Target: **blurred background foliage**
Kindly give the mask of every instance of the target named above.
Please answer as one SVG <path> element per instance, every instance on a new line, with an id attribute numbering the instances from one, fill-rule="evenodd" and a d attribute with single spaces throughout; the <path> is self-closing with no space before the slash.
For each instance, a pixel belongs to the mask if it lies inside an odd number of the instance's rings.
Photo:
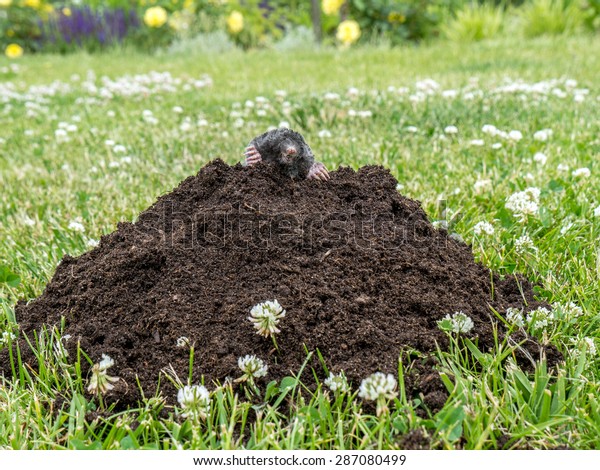
<path id="1" fill-rule="evenodd" d="M 299 0 L 88 0 L 55 1 L 51 0 L 0 0 L 0 46 L 7 56 L 14 59 L 25 53 L 38 52 L 66 53 L 81 48 L 93 52 L 115 47 L 133 47 L 149 51 L 170 47 L 181 50 L 190 47 L 220 50 L 233 47 L 246 49 L 271 47 L 284 48 L 312 47 L 315 43 L 345 47 L 367 42 L 393 46 L 408 42 L 426 41 L 441 37 L 454 41 L 479 41 L 506 34 L 530 37 L 543 35 L 594 34 L 600 30 L 600 0 Z"/>

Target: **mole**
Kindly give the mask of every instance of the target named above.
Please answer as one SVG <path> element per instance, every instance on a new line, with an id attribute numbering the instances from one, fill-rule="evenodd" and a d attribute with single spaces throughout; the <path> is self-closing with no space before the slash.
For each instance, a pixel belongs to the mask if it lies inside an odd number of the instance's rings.
<path id="1" fill-rule="evenodd" d="M 293 179 L 317 179 L 325 182 L 330 178 L 326 167 L 321 163 L 316 161 L 311 149 L 301 134 L 287 128 L 280 128 L 266 132 L 256 137 L 247 145 L 245 152 L 245 162 L 248 167 L 262 161 L 275 164 L 283 173 Z"/>

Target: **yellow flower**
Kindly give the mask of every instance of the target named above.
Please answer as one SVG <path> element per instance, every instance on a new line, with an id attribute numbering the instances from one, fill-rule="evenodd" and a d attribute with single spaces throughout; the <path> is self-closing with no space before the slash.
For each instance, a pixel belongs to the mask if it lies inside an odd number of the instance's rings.
<path id="1" fill-rule="evenodd" d="M 336 35 L 337 39 L 342 42 L 345 46 L 349 46 L 358 40 L 361 35 L 360 25 L 355 20 L 346 20 L 339 24 Z"/>
<path id="2" fill-rule="evenodd" d="M 237 34 L 243 30 L 244 26 L 244 19 L 242 13 L 238 11 L 232 11 L 230 15 L 228 16 L 226 20 L 229 31 L 233 34 Z"/>
<path id="3" fill-rule="evenodd" d="M 146 9 L 144 16 L 144 23 L 148 26 L 154 28 L 158 28 L 162 26 L 167 22 L 168 16 L 167 11 L 163 7 L 157 6 Z"/>
<path id="4" fill-rule="evenodd" d="M 321 4 L 323 12 L 328 15 L 334 15 L 338 13 L 342 5 L 344 4 L 345 0 L 322 0 L 322 4 Z"/>
<path id="5" fill-rule="evenodd" d="M 12 4 L 12 0 L 0 0 L 0 7 L 8 7 Z"/>
<path id="6" fill-rule="evenodd" d="M 393 23 L 398 23 L 400 24 L 405 22 L 406 21 L 406 17 L 402 14 L 397 12 L 390 12 L 388 16 L 388 22 Z"/>
<path id="7" fill-rule="evenodd" d="M 39 0 L 25 0 L 24 3 L 25 6 L 33 9 L 37 9 L 40 7 L 41 1 Z"/>
<path id="8" fill-rule="evenodd" d="M 183 7 L 183 9 L 193 11 L 194 7 L 194 0 L 184 0 Z"/>
<path id="9" fill-rule="evenodd" d="M 70 17 L 72 14 L 72 12 L 70 8 L 66 7 L 62 9 L 62 14 L 65 16 Z"/>
<path id="10" fill-rule="evenodd" d="M 13 43 L 7 46 L 5 50 L 5 54 L 8 58 L 13 59 L 21 57 L 23 54 L 23 49 L 20 45 Z"/>

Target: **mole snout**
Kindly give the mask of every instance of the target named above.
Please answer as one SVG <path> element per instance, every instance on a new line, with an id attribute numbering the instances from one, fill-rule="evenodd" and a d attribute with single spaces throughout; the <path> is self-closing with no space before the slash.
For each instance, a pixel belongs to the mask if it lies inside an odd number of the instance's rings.
<path id="1" fill-rule="evenodd" d="M 262 161 L 275 164 L 283 173 L 293 179 L 317 179 L 325 181 L 329 179 L 329 174 L 323 164 L 315 161 L 312 151 L 301 134 L 286 128 L 279 128 L 265 133 L 253 139 L 246 148 L 245 154 L 247 167 Z"/>

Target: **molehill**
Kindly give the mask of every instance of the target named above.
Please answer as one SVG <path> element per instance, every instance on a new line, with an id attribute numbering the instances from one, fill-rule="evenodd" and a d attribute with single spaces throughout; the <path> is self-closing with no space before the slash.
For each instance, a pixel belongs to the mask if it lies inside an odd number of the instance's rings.
<path id="1" fill-rule="evenodd" d="M 195 384 L 204 376 L 205 384 L 241 376 L 236 360 L 247 354 L 255 354 L 269 365 L 268 375 L 258 381 L 259 386 L 299 371 L 309 351 L 319 350 L 329 369 L 336 372 L 343 370 L 356 388 L 361 379 L 376 371 L 396 373 L 400 350 L 411 348 L 426 353 L 448 346 L 447 336 L 436 325 L 443 316 L 460 310 L 471 317 L 475 325 L 469 336 L 484 350 L 494 345 L 492 308 L 502 313 L 509 307 L 535 308 L 544 304 L 535 300 L 530 282 L 512 277 L 503 280 L 475 261 L 470 247 L 449 237 L 446 231 L 434 229 L 418 202 L 404 197 L 396 191 L 397 180 L 383 167 L 367 166 L 355 171 L 345 167 L 331 173 L 331 181 L 293 181 L 264 163 L 254 167 L 230 166 L 216 159 L 139 215 L 136 223 L 119 223 L 116 231 L 102 238 L 98 247 L 76 258 L 65 256 L 42 295 L 29 303 L 18 302 L 15 313 L 22 332 L 30 336 L 43 325 L 56 325 L 64 316 L 67 347 L 73 354 L 77 341 L 93 361 L 98 362 L 105 353 L 116 361 L 109 373 L 122 379 L 106 400 L 118 401 L 120 407 L 135 404 L 140 395 L 137 379 L 148 397 L 155 393 L 160 371 L 171 366 L 184 381 L 188 377 L 189 349 L 176 347 L 179 337 L 187 337 L 195 346 L 193 374 Z M 259 336 L 247 318 L 253 305 L 276 298 L 286 311 L 277 336 L 278 353 L 270 339 Z M 445 396 L 432 361 L 425 361 L 409 376 L 408 392 L 429 396 L 432 408 L 442 406 Z M 325 374 L 315 354 L 302 379 L 314 383 L 311 366 L 321 378 Z M 177 392 L 165 378 L 161 380 L 163 395 L 173 404 Z M 531 355 L 538 358 L 543 351 L 537 343 L 527 340 Z M 10 371 L 4 356 L 2 370 Z"/>

